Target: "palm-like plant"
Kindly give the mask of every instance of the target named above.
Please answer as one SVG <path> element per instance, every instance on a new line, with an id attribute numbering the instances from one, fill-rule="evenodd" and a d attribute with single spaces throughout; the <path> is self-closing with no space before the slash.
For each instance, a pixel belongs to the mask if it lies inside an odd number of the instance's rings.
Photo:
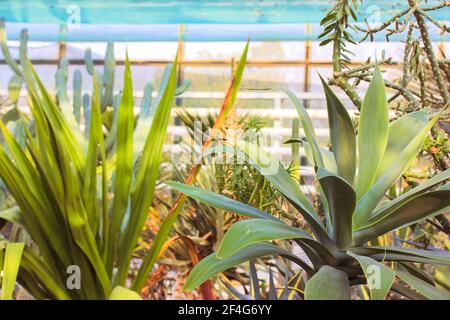
<path id="1" fill-rule="evenodd" d="M 0 177 L 17 203 L 17 207 L 1 213 L 0 217 L 19 225 L 30 235 L 33 245 L 25 247 L 18 280 L 35 298 L 73 299 L 137 298 L 137 294 L 123 288 L 127 283 L 132 257 L 153 199 L 168 124 L 176 90 L 176 63 L 167 67 L 155 109 L 147 118 L 147 128 L 135 128 L 133 93 L 130 66 L 127 58 L 125 68 L 123 89 L 117 117 L 118 125 L 115 140 L 115 155 L 110 159 L 106 157 L 101 115 L 101 101 L 97 79 L 93 70 L 94 83 L 88 141 L 84 150 L 78 132 L 64 116 L 63 110 L 57 105 L 40 80 L 27 57 L 21 56 L 22 70 L 33 120 L 32 126 L 26 128 L 26 147 L 22 148 L 6 126 L 0 122 L 6 147 L 0 145 Z M 151 247 L 131 285 L 131 289 L 139 293 L 159 254 L 160 246 Z M 79 269 L 81 286 L 72 288 L 66 284 L 71 271 Z M 136 143 L 135 134 L 144 134 L 144 144 Z"/>
<path id="2" fill-rule="evenodd" d="M 446 251 L 431 251 L 395 246 L 371 246 L 377 238 L 389 232 L 443 212 L 450 204 L 450 184 L 444 184 L 450 178 L 450 170 L 444 171 L 394 199 L 384 196 L 418 154 L 431 127 L 435 124 L 437 117 L 429 120 L 428 110 L 414 112 L 389 123 L 388 104 L 383 80 L 377 68 L 365 96 L 356 133 L 349 115 L 343 105 L 323 80 L 326 97 L 331 141 L 331 151 L 318 146 L 311 120 L 302 104 L 291 92 L 284 90 L 296 106 L 307 140 L 290 142 L 302 142 L 316 169 L 317 188 L 322 203 L 323 213 L 316 211 L 301 187 L 271 155 L 253 144 L 238 140 L 233 146 L 225 146 L 227 151 L 245 158 L 271 182 L 286 199 L 301 213 L 309 228 L 305 230 L 289 225 L 269 214 L 253 207 L 212 192 L 176 183 L 167 183 L 173 188 L 197 200 L 218 208 L 251 218 L 235 223 L 227 232 L 217 252 L 205 258 L 191 272 L 185 284 L 185 290 L 191 290 L 212 276 L 229 268 L 257 257 L 268 255 L 281 255 L 297 264 L 307 272 L 309 278 L 305 290 L 305 299 L 350 299 L 350 286 L 357 284 L 368 283 L 372 299 L 384 299 L 391 289 L 411 299 L 420 297 L 435 298 L 449 298 L 450 294 L 437 288 L 430 276 L 417 267 L 415 263 L 427 263 L 435 265 L 450 265 L 450 254 Z M 294 241 L 304 250 L 310 262 L 277 245 L 267 242 L 288 239 Z M 415 289 L 393 282 L 396 276 Z"/>

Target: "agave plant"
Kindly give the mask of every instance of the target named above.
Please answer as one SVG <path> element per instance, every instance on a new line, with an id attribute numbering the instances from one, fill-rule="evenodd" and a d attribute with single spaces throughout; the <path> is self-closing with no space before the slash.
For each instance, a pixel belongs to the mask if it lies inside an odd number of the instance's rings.
<path id="1" fill-rule="evenodd" d="M 191 272 L 183 288 L 189 291 L 218 273 L 249 260 L 268 255 L 281 255 L 299 266 L 309 275 L 304 294 L 305 299 L 350 299 L 351 286 L 367 283 L 372 299 L 384 299 L 391 290 L 409 298 L 449 299 L 450 294 L 436 287 L 431 276 L 418 267 L 417 263 L 450 266 L 450 255 L 448 251 L 432 251 L 399 246 L 376 245 L 377 239 L 393 231 L 446 211 L 450 204 L 450 184 L 444 184 L 450 178 L 450 169 L 442 172 L 395 198 L 384 196 L 410 165 L 420 151 L 430 129 L 437 121 L 438 115 L 429 120 L 428 110 L 413 112 L 389 123 L 388 105 L 384 83 L 378 67 L 365 95 L 356 132 L 346 108 L 323 80 L 323 84 L 327 102 L 331 146 L 330 150 L 319 147 L 311 121 L 306 110 L 296 96 L 284 89 L 296 107 L 306 136 L 304 147 L 315 167 L 317 190 L 320 196 L 322 212 L 317 212 L 299 183 L 292 178 L 279 162 L 261 148 L 241 140 L 224 148 L 229 152 L 243 157 L 266 177 L 301 215 L 307 224 L 307 229 L 290 225 L 259 209 L 218 194 L 192 186 L 171 182 L 169 186 L 197 200 L 226 211 L 233 212 L 249 218 L 235 223 L 226 233 L 218 250 L 201 261 Z M 310 259 L 306 259 L 270 241 L 280 244 L 290 241 L 299 246 Z M 396 276 L 403 282 L 394 282 Z"/>
<path id="2" fill-rule="evenodd" d="M 160 247 L 152 248 L 144 258 L 140 269 L 133 277 L 130 288 L 136 292 L 124 289 L 130 276 L 130 263 L 153 199 L 168 124 L 176 90 L 176 63 L 167 66 L 155 108 L 146 119 L 147 129 L 138 124 L 135 131 L 133 92 L 130 65 L 127 57 L 124 75 L 124 85 L 118 110 L 114 157 L 106 159 L 105 144 L 101 115 L 101 101 L 97 77 L 93 69 L 93 89 L 88 141 L 84 149 L 77 130 L 64 115 L 63 106 L 58 105 L 44 86 L 27 57 L 23 55 L 21 59 L 21 73 L 25 81 L 33 124 L 24 128 L 26 135 L 26 147 L 21 147 L 6 125 L 0 122 L 0 126 L 6 146 L 0 146 L 0 177 L 17 203 L 17 207 L 1 213 L 0 217 L 20 226 L 29 234 L 32 243 L 25 247 L 18 277 L 18 281 L 35 297 L 41 299 L 79 299 L 136 298 L 159 254 Z M 70 282 L 72 273 L 79 275 L 79 285 Z M 144 143 L 140 144 L 134 135 L 143 135 Z"/>

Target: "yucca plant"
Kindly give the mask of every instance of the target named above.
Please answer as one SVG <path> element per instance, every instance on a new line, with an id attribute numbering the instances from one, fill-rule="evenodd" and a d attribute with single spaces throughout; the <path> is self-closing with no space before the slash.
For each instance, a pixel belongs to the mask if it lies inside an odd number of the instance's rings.
<path id="1" fill-rule="evenodd" d="M 13 293 L 17 275 L 18 273 L 22 255 L 24 247 L 24 243 L 12 243 L 5 241 L 0 237 L 0 289 L 1 293 L 0 300 L 11 300 L 13 297 Z"/>
<path id="2" fill-rule="evenodd" d="M 349 299 L 352 285 L 368 284 L 372 299 L 385 299 L 390 289 L 409 298 L 449 299 L 450 294 L 436 287 L 431 277 L 416 265 L 422 263 L 434 265 L 450 265 L 450 255 L 448 251 L 432 251 L 397 246 L 375 245 L 378 237 L 443 212 L 450 206 L 450 184 L 444 184 L 450 178 L 450 170 L 446 170 L 394 199 L 384 196 L 415 158 L 430 130 L 437 120 L 438 115 L 429 120 L 428 110 L 414 112 L 389 123 L 388 105 L 384 82 L 377 67 L 364 99 L 356 133 L 347 110 L 323 80 L 323 85 L 326 96 L 331 144 L 331 151 L 318 146 L 311 120 L 301 102 L 291 92 L 284 90 L 296 106 L 306 136 L 305 147 L 315 167 L 318 192 L 322 203 L 320 207 L 323 212 L 316 212 L 313 205 L 300 186 L 271 155 L 253 144 L 240 141 L 224 148 L 229 152 L 243 157 L 266 177 L 303 217 L 309 227 L 303 229 L 289 225 L 270 214 L 248 205 L 218 194 L 195 187 L 171 182 L 169 186 L 197 200 L 218 208 L 250 218 L 234 224 L 226 234 L 218 250 L 200 262 L 191 272 L 185 284 L 185 290 L 191 290 L 212 276 L 238 264 L 266 255 L 280 255 L 299 265 L 307 274 L 309 279 L 305 288 L 304 299 Z M 271 241 L 281 241 L 288 239 L 299 245 L 308 257 L 310 262 Z M 401 278 L 402 282 L 394 282 L 395 277 Z M 407 283 L 413 290 L 402 283 Z"/>
<path id="3" fill-rule="evenodd" d="M 22 148 L 6 126 L 0 122 L 0 127 L 7 147 L 0 146 L 0 177 L 17 203 L 17 207 L 1 214 L 2 218 L 18 225 L 29 234 L 32 243 L 25 248 L 18 278 L 20 283 L 35 297 L 41 299 L 82 299 L 137 298 L 139 292 L 158 257 L 160 247 L 152 248 L 145 257 L 137 274 L 130 275 L 130 263 L 152 201 L 158 175 L 164 141 L 176 90 L 176 61 L 166 68 L 157 103 L 152 113 L 147 118 L 146 128 L 135 128 L 133 93 L 130 65 L 127 58 L 125 66 L 124 83 L 117 119 L 118 123 L 114 157 L 106 159 L 104 138 L 101 115 L 101 101 L 96 74 L 93 70 L 93 88 L 89 134 L 85 150 L 82 145 L 78 133 L 64 116 L 62 110 L 45 88 L 27 57 L 23 55 L 21 59 L 21 70 L 26 86 L 33 125 L 26 128 L 26 146 Z M 137 133 L 144 136 L 144 143 L 140 144 L 134 137 Z M 70 282 L 71 275 L 78 276 L 79 285 Z M 129 285 L 131 290 L 124 289 Z"/>

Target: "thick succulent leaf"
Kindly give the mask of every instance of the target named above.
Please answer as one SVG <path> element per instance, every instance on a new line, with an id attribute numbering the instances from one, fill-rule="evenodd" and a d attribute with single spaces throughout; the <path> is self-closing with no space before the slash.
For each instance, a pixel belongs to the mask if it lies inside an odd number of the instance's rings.
<path id="1" fill-rule="evenodd" d="M 256 169 L 263 175 L 265 176 L 267 180 L 273 184 L 275 188 L 283 194 L 287 199 L 291 203 L 299 210 L 315 232 L 319 232 L 324 229 L 322 223 L 316 213 L 315 213 L 311 203 L 301 189 L 299 184 L 292 178 L 285 168 L 281 165 L 279 161 L 273 158 L 270 153 L 265 151 L 257 145 L 244 141 L 237 141 L 236 144 L 239 150 L 231 149 L 231 152 L 237 156 L 245 159 Z"/>
<path id="2" fill-rule="evenodd" d="M 12 298 L 14 288 L 21 261 L 21 259 L 24 247 L 24 243 L 7 243 L 6 246 L 4 259 L 3 264 L 3 270 L 0 270 L 3 274 L 1 285 L 1 300 L 11 300 Z"/>
<path id="3" fill-rule="evenodd" d="M 435 284 L 432 276 L 430 276 L 424 269 L 423 270 L 421 265 L 416 266 L 414 263 L 410 262 L 401 261 L 397 263 L 405 268 L 408 272 L 420 279 L 434 286 Z M 437 269 L 440 267 L 436 268 Z"/>
<path id="4" fill-rule="evenodd" d="M 340 249 L 344 249 L 352 244 L 352 217 L 356 202 L 356 194 L 351 185 L 345 180 L 321 168 L 318 169 L 317 178 L 327 199 L 332 221 L 332 238 Z"/>
<path id="5" fill-rule="evenodd" d="M 350 251 L 347 251 L 347 255 L 348 254 L 357 260 L 364 272 L 370 292 L 372 300 L 384 300 L 390 289 L 395 278 L 395 272 L 391 269 L 386 266 L 382 263 L 378 262 L 370 257 L 362 256 L 355 254 Z"/>
<path id="6" fill-rule="evenodd" d="M 237 213 L 237 214 L 251 218 L 264 219 L 268 219 L 277 221 L 281 221 L 269 214 L 259 210 L 251 206 L 229 198 L 211 191 L 192 186 L 187 185 L 175 182 L 165 182 L 169 187 L 173 189 L 183 193 L 196 200 L 214 207 L 220 209 L 230 212 Z"/>
<path id="7" fill-rule="evenodd" d="M 14 207 L 13 207 L 0 211 L 0 219 L 4 219 L 4 220 L 20 225 L 24 224 L 21 216 L 20 209 L 20 208 L 16 206 Z"/>
<path id="8" fill-rule="evenodd" d="M 366 225 L 371 216 L 373 211 L 377 206 L 385 193 L 400 176 L 405 171 L 421 149 L 424 141 L 429 131 L 439 118 L 436 115 L 423 130 L 418 133 L 402 151 L 398 156 L 395 161 L 375 183 L 371 186 L 369 190 L 362 198 L 358 200 L 353 221 L 353 228 L 358 229 Z"/>
<path id="9" fill-rule="evenodd" d="M 330 132 L 331 144 L 333 152 L 336 162 L 339 176 L 343 178 L 352 186 L 353 182 L 356 170 L 356 140 L 355 133 L 351 119 L 345 107 L 339 99 L 334 93 L 321 76 L 321 79 L 326 97 Z"/>
<path id="10" fill-rule="evenodd" d="M 249 280 L 250 278 L 252 296 L 253 296 L 255 300 L 261 300 L 261 289 L 259 285 L 259 281 L 258 277 L 257 270 L 253 261 L 249 261 Z"/>
<path id="11" fill-rule="evenodd" d="M 378 66 L 376 66 L 372 80 L 367 90 L 362 104 L 358 130 L 358 152 L 359 158 L 357 192 L 357 198 L 359 199 L 370 189 L 374 182 L 384 154 L 386 149 L 388 137 L 389 118 L 388 111 L 388 103 L 383 79 Z"/>
<path id="12" fill-rule="evenodd" d="M 142 299 L 138 293 L 134 291 L 128 289 L 121 286 L 116 286 L 112 291 L 109 300 L 142 300 Z"/>
<path id="13" fill-rule="evenodd" d="M 258 243 L 266 241 L 291 239 L 304 238 L 311 238 L 308 233 L 298 228 L 292 227 L 282 222 L 262 219 L 247 219 L 233 224 L 224 237 L 219 247 L 216 257 L 220 259 L 227 258 L 245 247 Z"/>
<path id="14" fill-rule="evenodd" d="M 439 184 L 449 179 L 450 179 L 450 168 L 437 174 L 431 178 L 408 191 L 391 201 L 389 201 L 381 206 L 380 208 L 375 211 L 370 219 L 370 222 L 376 221 L 389 214 L 413 198 L 422 194 Z"/>
<path id="15" fill-rule="evenodd" d="M 350 300 L 350 289 L 348 279 L 346 273 L 326 265 L 325 265 L 312 277 L 308 281 L 305 288 L 305 300 Z"/>
<path id="16" fill-rule="evenodd" d="M 377 175 L 377 179 L 379 178 L 395 163 L 402 152 L 411 141 L 416 137 L 417 133 L 422 131 L 428 125 L 428 111 L 425 109 L 410 113 L 390 123 L 389 127 L 387 144 Z"/>
<path id="17" fill-rule="evenodd" d="M 424 219 L 437 215 L 450 206 L 450 190 L 436 190 L 419 195 L 407 201 L 400 206 L 356 232 L 359 241 L 363 241 L 371 239 L 395 229 L 413 224 Z"/>
<path id="18" fill-rule="evenodd" d="M 214 253 L 206 257 L 195 266 L 190 273 L 184 285 L 183 290 L 186 291 L 190 291 L 196 288 L 213 276 L 228 269 L 236 266 L 244 262 L 260 257 L 268 255 L 280 255 L 299 264 L 305 264 L 299 258 L 287 251 L 275 245 L 266 243 L 262 244 L 259 244 L 248 246 L 234 255 L 224 259 L 217 258 L 216 253 Z"/>
<path id="19" fill-rule="evenodd" d="M 441 289 L 435 287 L 415 276 L 399 268 L 396 271 L 396 275 L 403 281 L 409 285 L 422 295 L 431 300 L 450 300 L 450 293 Z"/>
<path id="20" fill-rule="evenodd" d="M 311 147 L 311 153 L 312 153 L 315 165 L 320 167 L 324 167 L 323 161 L 321 155 L 318 142 L 317 142 L 313 124 L 310 118 L 306 109 L 302 103 L 293 92 L 285 88 L 277 88 L 282 91 L 287 95 L 294 105 L 300 118 L 305 135 L 307 140 Z"/>
<path id="21" fill-rule="evenodd" d="M 373 246 L 369 247 L 356 247 L 351 249 L 353 253 L 360 255 L 369 256 L 376 260 L 397 261 L 403 261 L 418 262 L 439 265 L 450 265 L 450 253 L 447 251 L 435 251 L 418 249 L 399 247 L 388 247 Z"/>

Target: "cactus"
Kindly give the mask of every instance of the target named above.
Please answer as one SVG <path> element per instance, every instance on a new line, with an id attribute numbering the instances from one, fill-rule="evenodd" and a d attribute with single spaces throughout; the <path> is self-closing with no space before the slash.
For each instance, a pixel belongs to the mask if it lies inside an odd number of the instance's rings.
<path id="1" fill-rule="evenodd" d="M 73 111 L 75 118 L 78 123 L 80 123 L 81 114 L 82 96 L 82 76 L 80 71 L 76 70 L 73 75 Z"/>

